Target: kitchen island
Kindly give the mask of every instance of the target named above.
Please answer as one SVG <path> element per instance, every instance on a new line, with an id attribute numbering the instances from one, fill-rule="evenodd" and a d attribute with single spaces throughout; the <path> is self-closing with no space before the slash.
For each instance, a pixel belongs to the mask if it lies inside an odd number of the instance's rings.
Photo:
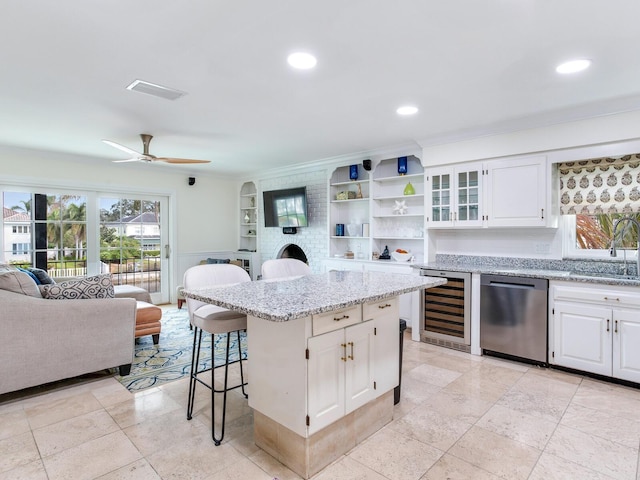
<path id="1" fill-rule="evenodd" d="M 248 337 L 249 406 L 254 409 L 254 439 L 257 445 L 304 478 L 309 478 L 390 421 L 393 414 L 393 391 L 399 381 L 399 330 L 398 295 L 447 283 L 446 279 L 379 272 L 357 272 L 338 271 L 286 280 L 249 282 L 236 285 L 184 291 L 184 296 L 248 314 Z"/>

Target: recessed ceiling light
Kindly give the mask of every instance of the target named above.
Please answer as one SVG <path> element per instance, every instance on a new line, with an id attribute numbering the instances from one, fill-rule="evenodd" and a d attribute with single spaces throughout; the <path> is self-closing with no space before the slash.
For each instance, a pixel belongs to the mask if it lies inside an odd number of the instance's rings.
<path id="1" fill-rule="evenodd" d="M 591 65 L 591 61 L 587 59 L 579 59 L 565 62 L 561 64 L 556 67 L 556 72 L 561 74 L 565 74 L 576 73 L 586 69 Z"/>
<path id="2" fill-rule="evenodd" d="M 287 59 L 290 66 L 297 69 L 302 69 L 304 70 L 313 68 L 316 66 L 317 60 L 314 56 L 308 53 L 302 52 L 297 52 L 289 55 Z"/>
<path id="3" fill-rule="evenodd" d="M 418 108 L 414 106 L 401 106 L 403 107 L 399 107 L 396 111 L 398 115 L 406 116 L 409 115 L 413 115 L 417 113 L 418 112 Z"/>

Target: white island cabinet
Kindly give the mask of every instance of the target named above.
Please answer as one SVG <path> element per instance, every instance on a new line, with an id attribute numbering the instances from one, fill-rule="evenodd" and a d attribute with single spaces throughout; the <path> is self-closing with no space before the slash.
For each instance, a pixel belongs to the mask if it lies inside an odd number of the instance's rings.
<path id="1" fill-rule="evenodd" d="M 392 419 L 394 399 L 393 390 L 398 383 L 399 369 L 399 322 L 398 295 L 446 283 L 446 279 L 379 272 L 357 272 L 335 271 L 324 274 L 271 282 L 250 282 L 227 287 L 186 291 L 184 295 L 247 314 L 249 405 L 254 411 L 254 439 L 257 445 L 304 478 L 309 478 L 357 445 Z"/>

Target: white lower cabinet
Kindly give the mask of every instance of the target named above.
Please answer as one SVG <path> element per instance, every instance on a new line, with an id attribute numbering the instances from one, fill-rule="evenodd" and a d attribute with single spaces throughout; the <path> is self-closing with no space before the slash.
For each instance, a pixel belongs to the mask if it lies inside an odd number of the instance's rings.
<path id="1" fill-rule="evenodd" d="M 309 354 L 307 370 L 308 374 L 308 414 L 309 418 L 308 433 L 313 434 L 330 424 L 392 389 L 398 384 L 399 370 L 399 335 L 398 298 L 362 304 L 362 322 L 309 338 L 307 342 Z M 336 314 L 335 318 L 340 318 L 343 314 Z"/>
<path id="2" fill-rule="evenodd" d="M 308 341 L 309 356 L 308 367 L 308 391 L 309 397 L 308 414 L 310 418 L 309 433 L 314 433 L 368 402 L 374 398 L 373 355 L 374 326 L 372 320 L 311 338 Z"/>
<path id="3" fill-rule="evenodd" d="M 637 347 L 640 343 L 640 297 L 634 287 L 611 287 L 600 285 L 576 286 L 567 282 L 551 282 L 552 302 L 551 313 L 553 340 L 550 344 L 552 348 L 550 363 L 575 369 L 635 382 L 640 382 L 640 351 Z"/>

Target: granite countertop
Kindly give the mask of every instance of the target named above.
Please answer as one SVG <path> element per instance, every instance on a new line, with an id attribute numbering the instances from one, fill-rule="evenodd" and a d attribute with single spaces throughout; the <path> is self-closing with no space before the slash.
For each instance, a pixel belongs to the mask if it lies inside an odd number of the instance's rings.
<path id="1" fill-rule="evenodd" d="M 298 278 L 273 281 L 254 281 L 234 285 L 185 290 L 184 296 L 267 320 L 279 322 L 291 320 L 371 301 L 375 301 L 424 288 L 429 288 L 446 283 L 446 279 L 414 275 L 374 272 L 333 271 L 325 274 L 304 276 Z"/>
<path id="2" fill-rule="evenodd" d="M 476 263 L 463 264 L 459 263 L 439 262 L 432 262 L 434 263 L 412 264 L 413 268 L 456 272 L 465 272 L 487 274 L 536 278 L 542 278 L 550 280 L 559 280 L 610 285 L 633 286 L 640 286 L 640 277 L 633 275 L 624 275 L 607 272 L 589 271 L 581 271 L 572 269 L 569 265 L 567 270 L 559 268 L 552 269 L 529 266 L 522 266 L 496 265 Z"/>

